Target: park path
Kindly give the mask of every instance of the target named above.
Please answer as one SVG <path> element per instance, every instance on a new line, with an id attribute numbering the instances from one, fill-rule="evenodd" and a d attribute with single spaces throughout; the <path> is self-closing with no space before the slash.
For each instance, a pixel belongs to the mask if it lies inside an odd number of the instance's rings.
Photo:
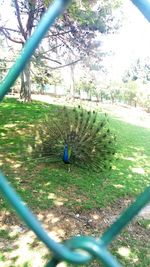
<path id="1" fill-rule="evenodd" d="M 150 204 L 148 204 L 145 208 L 144 207 L 138 215 L 138 217 L 142 217 L 142 218 L 150 220 Z"/>

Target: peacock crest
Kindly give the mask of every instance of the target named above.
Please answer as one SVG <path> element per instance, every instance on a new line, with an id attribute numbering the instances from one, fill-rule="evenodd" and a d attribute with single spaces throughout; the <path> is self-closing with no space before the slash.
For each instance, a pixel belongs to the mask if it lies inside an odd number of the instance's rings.
<path id="1" fill-rule="evenodd" d="M 98 113 L 94 111 L 88 111 L 80 107 L 72 109 L 71 108 L 61 107 L 59 110 L 53 117 L 48 115 L 45 117 L 44 121 L 39 124 L 36 130 L 35 154 L 39 157 L 46 157 L 54 159 L 63 160 L 67 164 L 72 164 L 86 167 L 91 168 L 97 170 L 103 169 L 109 167 L 115 153 L 115 144 L 116 138 L 114 134 L 112 134 L 109 128 L 107 115 L 102 113 Z"/>

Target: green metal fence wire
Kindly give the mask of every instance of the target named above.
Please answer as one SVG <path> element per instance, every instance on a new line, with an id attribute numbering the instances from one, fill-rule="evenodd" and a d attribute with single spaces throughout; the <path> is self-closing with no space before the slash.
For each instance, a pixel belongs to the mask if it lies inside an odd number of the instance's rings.
<path id="1" fill-rule="evenodd" d="M 0 189 L 1 191 L 21 218 L 27 225 L 38 237 L 54 254 L 53 258 L 47 263 L 46 267 L 51 267 L 56 266 L 59 262 L 64 261 L 74 264 L 83 264 L 87 263 L 94 258 L 101 261 L 105 266 L 112 267 L 117 267 L 121 266 L 119 263 L 107 249 L 108 245 L 112 242 L 121 231 L 139 212 L 150 200 L 150 187 L 147 187 L 145 190 L 130 207 L 126 209 L 126 210 L 98 240 L 92 237 L 82 236 L 75 237 L 61 244 L 56 242 L 50 238 L 39 222 L 15 191 L 1 172 L 0 173 Z M 21 72 L 44 36 L 57 17 L 61 14 L 69 2 L 72 2 L 69 0 L 55 0 L 55 2 L 51 5 L 39 24 L 39 25 L 32 36 L 26 44 L 20 56 L 10 70 L 5 78 L 0 85 L 0 100 L 2 100 Z M 132 2 L 137 6 L 147 19 L 150 22 L 150 0 L 133 0 Z M 86 254 L 82 252 L 83 250 Z M 77 250 L 80 249 L 80 252 Z"/>
<path id="2" fill-rule="evenodd" d="M 146 19 L 150 22 L 150 1 L 148 0 L 131 0 L 134 5 L 142 12 Z"/>

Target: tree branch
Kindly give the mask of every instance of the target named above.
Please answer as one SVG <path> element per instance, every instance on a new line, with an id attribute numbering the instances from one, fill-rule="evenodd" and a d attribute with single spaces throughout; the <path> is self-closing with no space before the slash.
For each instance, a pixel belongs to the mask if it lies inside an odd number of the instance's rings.
<path id="1" fill-rule="evenodd" d="M 71 32 L 71 30 L 67 30 L 69 31 L 66 31 L 55 33 L 50 34 L 45 37 L 45 38 L 50 37 L 56 37 L 62 35 L 64 35 Z M 51 30 L 51 32 L 52 32 L 52 31 Z"/>
<path id="2" fill-rule="evenodd" d="M 44 59 L 49 60 L 58 64 L 62 65 L 62 63 L 54 59 L 52 59 L 47 56 L 42 55 L 42 59 Z"/>
<path id="3" fill-rule="evenodd" d="M 17 0 L 14 0 L 16 10 L 16 14 L 18 22 L 20 29 L 21 32 L 25 40 L 26 40 L 27 37 L 22 24 L 20 13 L 18 2 Z"/>
<path id="4" fill-rule="evenodd" d="M 47 67 L 53 70 L 62 68 L 75 64 L 80 61 L 81 61 L 81 58 L 77 60 L 64 65 L 63 65 L 56 67 Z"/>
<path id="5" fill-rule="evenodd" d="M 64 45 L 65 46 L 71 51 L 73 55 L 75 55 L 73 51 L 69 45 L 60 37 L 62 36 L 58 36 L 58 38 Z"/>
<path id="6" fill-rule="evenodd" d="M 1 27 L 0 28 L 0 32 L 2 32 L 6 38 L 13 42 L 21 44 L 23 44 L 23 42 L 21 39 L 20 41 L 15 39 L 11 37 L 9 33 Z"/>
<path id="7" fill-rule="evenodd" d="M 61 43 L 60 45 L 55 46 L 47 50 L 48 51 L 39 52 L 40 55 L 46 54 L 51 51 L 59 47 L 61 47 Z M 37 56 L 38 56 L 38 55 L 37 54 Z"/>
<path id="8" fill-rule="evenodd" d="M 8 28 L 3 26 L 1 27 L 0 28 L 2 28 L 7 31 L 10 31 L 20 33 L 20 31 L 19 30 Z"/>

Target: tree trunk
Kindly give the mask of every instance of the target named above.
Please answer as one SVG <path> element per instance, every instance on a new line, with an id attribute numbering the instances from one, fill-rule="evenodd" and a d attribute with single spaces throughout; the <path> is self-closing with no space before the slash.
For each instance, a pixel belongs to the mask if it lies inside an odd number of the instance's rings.
<path id="1" fill-rule="evenodd" d="M 22 99 L 26 102 L 30 102 L 31 100 L 31 70 L 30 72 L 31 63 L 29 62 L 26 66 L 21 74 L 21 83 L 20 98 Z"/>
<path id="2" fill-rule="evenodd" d="M 111 96 L 111 103 L 114 104 L 115 100 L 114 96 L 112 94 Z"/>
<path id="3" fill-rule="evenodd" d="M 55 83 L 54 85 L 54 92 L 55 98 L 57 95 L 57 87 Z"/>
<path id="4" fill-rule="evenodd" d="M 90 90 L 89 91 L 89 95 L 88 93 L 89 101 L 92 101 L 92 94 Z"/>
<path id="5" fill-rule="evenodd" d="M 100 98 L 101 104 L 103 101 L 103 94 L 104 93 L 100 92 Z"/>
<path id="6" fill-rule="evenodd" d="M 134 101 L 134 106 L 136 109 L 137 105 L 137 101 Z"/>
<path id="7" fill-rule="evenodd" d="M 96 95 L 96 101 L 98 104 L 99 100 L 99 95 L 96 94 L 95 97 Z"/>
<path id="8" fill-rule="evenodd" d="M 74 89 L 75 85 L 74 87 L 75 82 L 74 77 L 74 65 L 71 65 L 70 68 L 70 75 L 71 73 L 70 78 L 71 78 L 70 81 L 70 98 L 74 98 L 74 94 L 75 88 Z"/>

